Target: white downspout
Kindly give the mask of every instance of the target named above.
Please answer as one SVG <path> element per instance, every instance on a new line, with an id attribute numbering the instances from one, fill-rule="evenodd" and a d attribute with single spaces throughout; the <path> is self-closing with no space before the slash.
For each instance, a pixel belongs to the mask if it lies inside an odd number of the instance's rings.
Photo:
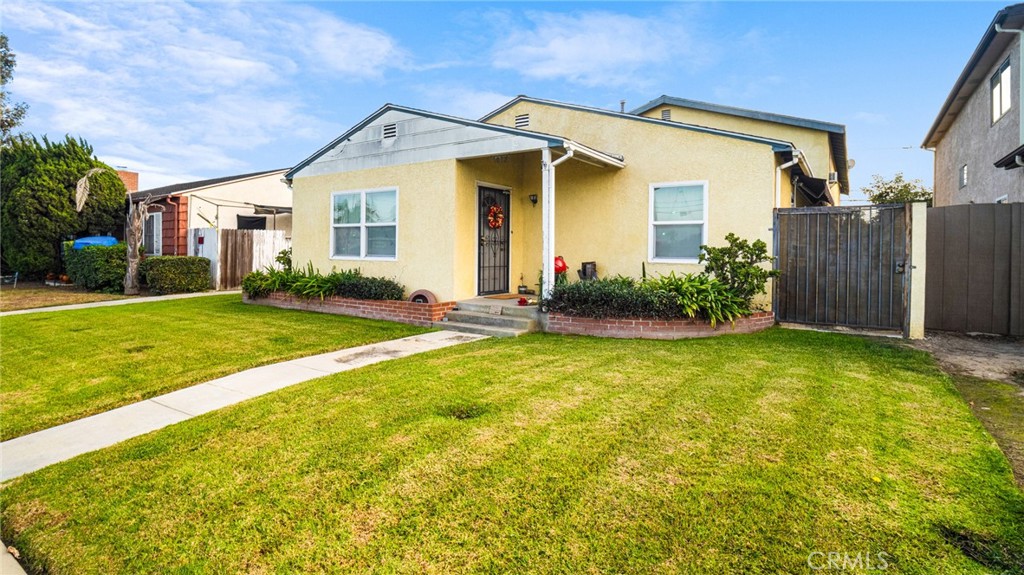
<path id="1" fill-rule="evenodd" d="M 791 167 L 799 163 L 802 153 L 800 150 L 795 150 L 793 160 L 784 164 L 777 166 L 775 177 L 775 207 L 780 208 L 782 207 L 781 200 L 781 183 L 782 171 Z"/>
<path id="2" fill-rule="evenodd" d="M 543 148 L 542 153 L 542 175 L 543 199 L 542 212 L 543 272 L 541 295 L 545 298 L 549 297 L 554 286 L 555 280 L 554 268 L 555 244 L 555 167 L 574 156 L 574 148 L 566 144 L 567 154 L 552 162 L 550 148 Z"/>
<path id="3" fill-rule="evenodd" d="M 1018 29 L 1005 29 L 997 22 L 994 27 L 996 33 L 1014 33 L 1018 35 L 1018 50 L 1019 54 L 1018 63 L 1018 92 L 1019 100 L 1018 104 L 1019 126 L 1019 144 L 1024 146 L 1024 68 L 1024 50 L 1024 30 Z M 1021 159 L 1017 158 L 1018 164 Z"/>

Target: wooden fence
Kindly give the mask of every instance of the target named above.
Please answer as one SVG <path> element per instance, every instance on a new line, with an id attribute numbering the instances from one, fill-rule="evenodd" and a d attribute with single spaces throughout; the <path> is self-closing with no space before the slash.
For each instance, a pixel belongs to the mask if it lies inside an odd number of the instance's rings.
<path id="1" fill-rule="evenodd" d="M 927 291 L 925 324 L 928 329 L 1024 336 L 1024 204 L 976 204 L 949 206 L 929 209 L 927 232 Z"/>
<path id="2" fill-rule="evenodd" d="M 776 209 L 774 231 L 776 266 L 782 273 L 774 283 L 774 308 L 778 321 L 809 324 L 908 331 L 909 322 L 909 272 L 911 248 L 909 208 L 902 205 Z"/>
<path id="3" fill-rule="evenodd" d="M 286 239 L 283 230 L 240 230 L 232 229 L 216 230 L 212 228 L 199 228 L 190 230 L 190 254 L 210 258 L 212 288 L 220 290 L 232 290 L 240 288 L 242 278 L 252 271 L 277 266 L 275 259 L 279 252 L 290 247 L 290 240 Z"/>

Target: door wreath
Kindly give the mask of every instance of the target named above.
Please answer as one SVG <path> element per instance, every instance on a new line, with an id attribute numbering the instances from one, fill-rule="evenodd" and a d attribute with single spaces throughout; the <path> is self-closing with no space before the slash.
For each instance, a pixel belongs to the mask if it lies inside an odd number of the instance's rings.
<path id="1" fill-rule="evenodd" d="M 503 225 L 505 217 L 503 209 L 498 204 L 492 204 L 489 209 L 487 217 L 488 221 L 488 225 L 490 229 L 500 229 Z"/>

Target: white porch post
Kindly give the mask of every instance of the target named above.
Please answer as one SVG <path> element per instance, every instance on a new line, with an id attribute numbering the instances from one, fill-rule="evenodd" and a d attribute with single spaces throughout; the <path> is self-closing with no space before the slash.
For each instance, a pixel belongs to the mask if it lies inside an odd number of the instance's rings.
<path id="1" fill-rule="evenodd" d="M 545 298 L 549 297 L 554 285 L 554 170 L 551 165 L 551 150 L 545 147 L 542 151 L 542 274 L 541 296 Z"/>

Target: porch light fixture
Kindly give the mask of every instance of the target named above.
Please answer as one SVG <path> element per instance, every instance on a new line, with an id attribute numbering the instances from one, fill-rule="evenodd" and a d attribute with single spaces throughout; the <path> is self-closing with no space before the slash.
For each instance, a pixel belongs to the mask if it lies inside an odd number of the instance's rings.
<path id="1" fill-rule="evenodd" d="M 536 205 L 538 201 L 538 195 L 536 194 L 531 194 L 530 196 L 529 194 L 529 199 L 532 204 L 532 205 L 536 206 Z"/>

